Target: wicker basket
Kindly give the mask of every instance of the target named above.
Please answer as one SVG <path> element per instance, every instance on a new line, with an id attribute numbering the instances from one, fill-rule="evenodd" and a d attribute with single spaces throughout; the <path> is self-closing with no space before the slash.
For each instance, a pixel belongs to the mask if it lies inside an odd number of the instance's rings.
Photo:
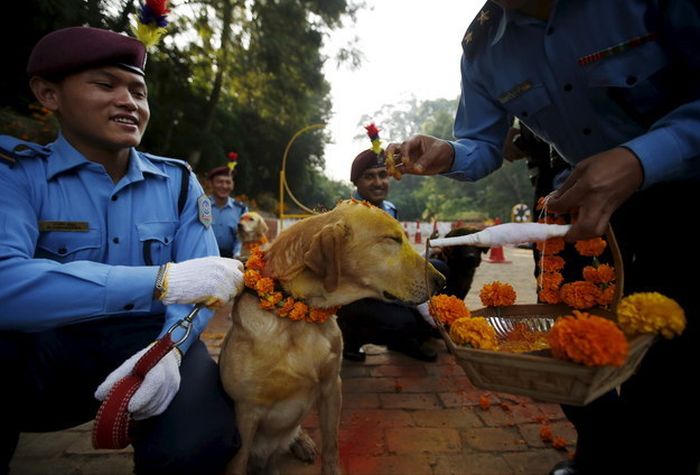
<path id="1" fill-rule="evenodd" d="M 655 335 L 638 335 L 629 339 L 629 355 L 621 367 L 606 366 L 600 367 L 590 367 L 554 358 L 549 350 L 526 353 L 512 353 L 476 349 L 455 344 L 442 324 L 437 322 L 440 331 L 449 349 L 474 385 L 480 388 L 528 396 L 537 400 L 574 405 L 585 405 L 626 380 L 634 373 L 644 355 L 655 339 Z M 487 318 L 498 332 L 514 322 L 524 323 L 533 329 L 548 330 L 556 318 L 571 313 L 571 308 L 564 305 L 533 304 L 529 305 L 515 305 L 497 308 L 484 308 L 472 311 L 472 315 Z M 606 239 L 610 247 L 616 271 L 616 293 L 612 308 L 620 301 L 623 284 L 622 264 L 618 247 L 613 234 L 609 229 Z M 590 312 L 615 320 L 615 314 L 608 310 L 596 308 Z"/>

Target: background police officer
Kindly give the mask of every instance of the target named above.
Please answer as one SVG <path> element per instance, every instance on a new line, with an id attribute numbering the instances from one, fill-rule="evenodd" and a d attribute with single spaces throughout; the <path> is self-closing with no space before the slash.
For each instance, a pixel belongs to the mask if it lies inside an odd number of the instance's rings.
<path id="1" fill-rule="evenodd" d="M 244 203 L 234 199 L 229 195 L 234 191 L 235 181 L 235 168 L 231 169 L 227 166 L 221 166 L 213 169 L 206 175 L 212 189 L 209 198 L 212 204 L 212 225 L 221 256 L 226 257 L 240 256 L 241 244 L 238 239 L 237 230 L 241 216 L 249 210 Z"/>
<path id="2" fill-rule="evenodd" d="M 27 67 L 32 91 L 41 105 L 55 114 L 62 129 L 54 143 L 44 146 L 0 136 L 0 189 L 0 302 L 0 354 L 5 382 L 0 397 L 3 421 L 0 425 L 0 473 L 6 472 L 21 431 L 57 431 L 90 420 L 117 380 L 129 373 L 147 347 L 190 311 L 194 302 L 225 303 L 242 288 L 242 266 L 237 260 L 214 257 L 217 253 L 208 201 L 196 179 L 184 163 L 136 151 L 150 116 L 144 74 L 145 48 L 138 40 L 102 29 L 80 27 L 57 30 L 41 39 L 31 53 Z M 232 404 L 221 389 L 216 365 L 198 337 L 212 312 L 203 309 L 195 321 L 191 335 L 155 365 L 127 405 L 133 419 L 142 421 L 135 429 L 134 456 L 136 473 L 218 473 L 239 445 Z M 183 336 L 182 331 L 174 332 L 175 341 Z"/>

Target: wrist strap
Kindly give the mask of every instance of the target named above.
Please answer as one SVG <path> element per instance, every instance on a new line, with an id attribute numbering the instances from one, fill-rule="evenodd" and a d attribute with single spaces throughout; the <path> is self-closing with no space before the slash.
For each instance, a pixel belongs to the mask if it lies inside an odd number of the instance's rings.
<path id="1" fill-rule="evenodd" d="M 128 411 L 129 402 L 142 383 L 147 373 L 169 352 L 175 347 L 171 339 L 170 334 L 166 334 L 153 345 L 135 364 L 131 373 L 117 382 L 112 388 L 98 410 L 93 427 L 92 440 L 94 449 L 121 449 L 131 444 L 130 429 L 132 420 Z"/>

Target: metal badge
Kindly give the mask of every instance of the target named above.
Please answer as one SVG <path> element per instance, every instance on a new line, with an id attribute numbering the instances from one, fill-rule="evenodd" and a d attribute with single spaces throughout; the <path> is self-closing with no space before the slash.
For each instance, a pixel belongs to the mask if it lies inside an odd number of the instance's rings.
<path id="1" fill-rule="evenodd" d="M 197 199 L 198 205 L 198 213 L 199 221 L 203 224 L 205 228 L 209 228 L 213 220 L 212 213 L 211 203 L 208 197 L 204 193 Z"/>

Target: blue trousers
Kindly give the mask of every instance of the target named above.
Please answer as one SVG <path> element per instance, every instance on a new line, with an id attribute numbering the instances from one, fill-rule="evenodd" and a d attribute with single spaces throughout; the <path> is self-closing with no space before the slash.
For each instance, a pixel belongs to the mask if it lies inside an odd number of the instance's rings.
<path id="1" fill-rule="evenodd" d="M 0 425 L 0 474 L 6 473 L 21 432 L 45 432 L 61 430 L 90 421 L 94 418 L 100 403 L 94 397 L 94 391 L 107 375 L 135 353 L 155 340 L 162 327 L 164 318 L 160 316 L 108 318 L 66 326 L 39 333 L 0 332 L 0 358 L 3 376 L 8 378 L 0 394 L 0 405 L 3 421 Z M 134 461 L 136 474 L 215 474 L 221 472 L 241 444 L 236 426 L 233 403 L 224 392 L 219 379 L 218 367 L 201 341 L 195 341 L 181 362 L 181 388 L 164 414 L 139 422 L 134 429 Z"/>

